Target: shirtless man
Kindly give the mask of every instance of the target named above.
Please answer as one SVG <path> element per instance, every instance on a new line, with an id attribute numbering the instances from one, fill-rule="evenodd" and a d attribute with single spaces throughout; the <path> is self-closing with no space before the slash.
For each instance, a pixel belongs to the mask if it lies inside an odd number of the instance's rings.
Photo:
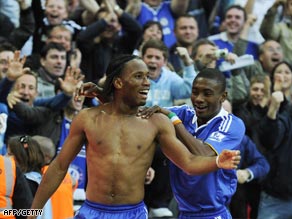
<path id="1" fill-rule="evenodd" d="M 88 178 L 86 193 L 87 199 L 77 214 L 75 218 L 139 218 L 148 219 L 147 210 L 143 201 L 144 195 L 144 184 L 146 173 L 151 164 L 155 150 L 156 140 L 160 145 L 164 154 L 179 167 L 191 175 L 207 173 L 218 169 L 218 167 L 229 169 L 236 168 L 240 160 L 239 151 L 224 150 L 218 157 L 216 163 L 216 156 L 210 157 L 194 156 L 187 149 L 176 137 L 175 130 L 169 118 L 163 114 L 157 113 L 147 120 L 136 116 L 138 107 L 145 105 L 150 85 L 148 67 L 138 56 L 124 55 L 113 59 L 108 68 L 105 86 L 105 93 L 114 95 L 112 101 L 96 107 L 82 109 L 72 122 L 69 135 L 65 141 L 61 151 L 53 161 L 45 174 L 33 201 L 32 209 L 41 209 L 62 181 L 71 162 L 78 153 L 85 141 L 87 145 L 86 149 Z M 198 140 L 195 144 L 201 144 Z"/>

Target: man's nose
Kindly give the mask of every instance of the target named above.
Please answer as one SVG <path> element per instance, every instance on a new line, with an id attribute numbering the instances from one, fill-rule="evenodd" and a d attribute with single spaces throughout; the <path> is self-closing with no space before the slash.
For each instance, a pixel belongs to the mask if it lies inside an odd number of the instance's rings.
<path id="1" fill-rule="evenodd" d="M 64 60 L 63 59 L 62 57 L 58 57 L 57 60 L 58 63 L 60 63 Z"/>
<path id="2" fill-rule="evenodd" d="M 143 85 L 150 86 L 150 81 L 149 77 L 145 76 L 143 79 Z"/>
<path id="3" fill-rule="evenodd" d="M 20 92 L 21 94 L 28 95 L 29 91 L 29 88 L 25 87 L 27 88 L 23 88 Z"/>
<path id="4" fill-rule="evenodd" d="M 196 102 L 202 102 L 204 99 L 203 94 L 198 94 L 196 97 Z"/>

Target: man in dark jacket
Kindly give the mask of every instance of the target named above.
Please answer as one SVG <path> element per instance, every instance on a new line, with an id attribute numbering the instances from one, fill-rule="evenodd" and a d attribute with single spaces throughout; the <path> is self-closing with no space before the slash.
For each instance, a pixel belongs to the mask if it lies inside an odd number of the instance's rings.
<path id="1" fill-rule="evenodd" d="M 258 216 L 259 219 L 274 218 L 292 218 L 292 213 L 291 209 L 292 201 L 292 178 L 289 173 L 291 173 L 292 169 L 292 123 L 291 110 L 284 98 L 282 91 L 276 91 L 271 94 L 270 104 L 266 116 L 260 121 L 259 126 L 260 126 L 259 131 L 260 139 L 267 150 L 266 156 L 270 164 L 271 169 L 263 184 L 263 189 L 260 202 Z"/>
<path id="2" fill-rule="evenodd" d="M 86 30 L 80 32 L 77 38 L 77 44 L 82 54 L 81 68 L 85 75 L 86 81 L 92 81 L 96 83 L 104 76 L 107 66 L 114 55 L 121 54 L 132 54 L 138 43 L 142 34 L 142 28 L 138 22 L 131 16 L 118 7 L 113 7 L 110 11 L 104 8 L 102 6 L 98 12 L 98 20 L 95 22 L 87 26 Z M 111 7 L 111 5 L 107 6 Z"/>

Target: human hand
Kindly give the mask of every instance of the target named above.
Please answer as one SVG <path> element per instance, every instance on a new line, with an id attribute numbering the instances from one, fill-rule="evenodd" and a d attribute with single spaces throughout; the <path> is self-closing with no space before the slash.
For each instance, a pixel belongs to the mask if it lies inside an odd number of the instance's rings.
<path id="1" fill-rule="evenodd" d="M 18 2 L 20 6 L 21 10 L 25 10 L 29 8 L 30 6 L 31 8 L 32 0 L 18 0 Z"/>
<path id="2" fill-rule="evenodd" d="M 284 95 L 282 91 L 276 91 L 271 94 L 269 105 L 268 108 L 267 117 L 273 120 L 275 120 L 277 118 L 277 114 L 280 108 L 281 103 L 284 101 Z"/>
<path id="3" fill-rule="evenodd" d="M 225 60 L 230 63 L 233 64 L 235 63 L 236 58 L 238 58 L 238 56 L 234 53 L 229 52 L 226 57 Z"/>
<path id="4" fill-rule="evenodd" d="M 270 107 L 271 107 L 277 110 L 280 108 L 280 104 L 284 101 L 284 95 L 282 91 L 276 91 L 271 94 L 270 103 Z"/>
<path id="5" fill-rule="evenodd" d="M 228 150 L 226 149 L 222 151 L 216 159 L 216 163 L 218 167 L 218 168 L 227 169 L 236 169 L 238 165 L 240 162 L 241 157 L 240 155 L 240 151 L 238 150 Z"/>
<path id="6" fill-rule="evenodd" d="M 109 12 L 114 12 L 116 7 L 119 7 L 118 2 L 117 4 L 116 0 L 103 0 L 103 2 L 106 8 Z"/>
<path id="7" fill-rule="evenodd" d="M 136 115 L 141 118 L 146 119 L 150 118 L 153 114 L 158 112 L 162 113 L 166 115 L 168 115 L 171 111 L 165 109 L 160 107 L 157 105 L 150 107 L 141 107 L 139 108 L 137 113 Z"/>
<path id="8" fill-rule="evenodd" d="M 71 96 L 72 96 L 76 89 L 78 83 L 83 80 L 85 76 L 81 74 L 81 72 L 79 68 L 73 68 L 69 66 L 66 70 L 64 79 L 60 78 L 58 78 L 59 83 L 60 81 L 60 86 L 62 90 L 66 95 Z"/>
<path id="9" fill-rule="evenodd" d="M 151 166 L 147 171 L 145 179 L 145 183 L 146 185 L 150 184 L 153 180 L 155 176 L 155 171 Z"/>
<path id="10" fill-rule="evenodd" d="M 13 106 L 16 104 L 21 101 L 21 97 L 23 97 L 19 94 L 20 93 L 16 91 L 12 91 L 8 94 L 7 99 L 7 103 L 10 109 L 13 109 Z"/>
<path id="11" fill-rule="evenodd" d="M 284 76 L 280 74 L 275 74 L 274 77 L 274 85 L 273 90 L 276 91 L 280 91 L 282 90 L 282 86 L 284 81 Z"/>
<path id="12" fill-rule="evenodd" d="M 200 50 L 194 58 L 195 60 L 200 62 L 203 66 L 211 68 L 215 68 L 216 64 L 217 56 L 216 58 L 215 54 L 217 50 L 217 47 L 210 45 L 207 46 L 203 49 L 205 50 Z"/>
<path id="13" fill-rule="evenodd" d="M 87 83 L 82 83 L 77 86 L 75 93 L 75 97 L 81 96 L 90 97 L 88 98 L 93 98 L 97 96 L 97 95 L 103 90 L 94 83 L 92 82 L 85 82 Z"/>
<path id="14" fill-rule="evenodd" d="M 246 182 L 250 177 L 250 172 L 246 169 L 240 169 L 236 171 L 238 182 L 238 183 L 242 184 Z"/>
<path id="15" fill-rule="evenodd" d="M 184 47 L 176 47 L 176 53 L 182 60 L 185 66 L 189 66 L 193 64 L 193 61 L 190 56 L 186 48 Z"/>
<path id="16" fill-rule="evenodd" d="M 14 52 L 14 58 L 11 60 L 8 59 L 8 70 L 6 74 L 6 76 L 10 81 L 14 81 L 20 76 L 23 74 L 23 66 L 26 60 L 26 56 L 25 56 L 22 58 L 20 58 L 20 51 L 18 50 Z"/>
<path id="17" fill-rule="evenodd" d="M 249 26 L 253 26 L 253 25 L 257 20 L 257 16 L 253 14 L 248 14 L 247 20 L 246 20 L 245 24 Z"/>
<path id="18" fill-rule="evenodd" d="M 115 20 L 116 18 L 116 14 L 112 11 L 109 12 L 107 11 L 105 16 L 103 18 L 107 24 L 107 25 L 112 27 L 111 23 L 112 24 Z"/>

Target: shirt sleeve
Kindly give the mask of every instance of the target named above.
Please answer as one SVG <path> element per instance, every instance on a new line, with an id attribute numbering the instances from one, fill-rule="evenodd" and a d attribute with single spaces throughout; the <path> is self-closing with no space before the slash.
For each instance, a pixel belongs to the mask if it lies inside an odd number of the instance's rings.
<path id="1" fill-rule="evenodd" d="M 216 123 L 212 129 L 210 129 L 206 139 L 204 139 L 204 142 L 210 145 L 213 149 L 215 151 L 219 154 L 221 153 L 223 149 L 236 150 L 238 150 L 241 142 L 245 133 L 245 128 L 244 124 L 241 119 L 238 118 L 231 114 L 226 115 L 228 116 L 222 116 L 220 120 Z"/>

